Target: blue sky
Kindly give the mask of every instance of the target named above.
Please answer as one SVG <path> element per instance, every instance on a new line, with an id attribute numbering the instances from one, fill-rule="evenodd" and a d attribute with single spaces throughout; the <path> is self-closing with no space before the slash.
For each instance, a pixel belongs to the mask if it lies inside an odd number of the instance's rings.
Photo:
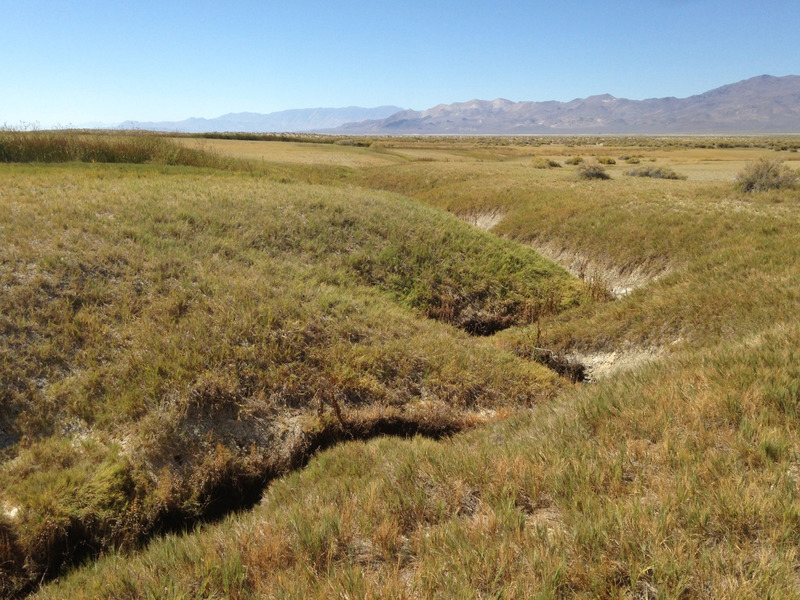
<path id="1" fill-rule="evenodd" d="M 761 74 L 800 74 L 800 3 L 795 0 L 709 0 L 435 1 L 378 2 L 357 0 L 207 1 L 84 1 L 0 0 L 0 124 L 38 123 L 42 127 L 75 125 L 95 121 L 115 123 L 125 120 L 174 120 L 248 111 L 265 113 L 292 108 L 394 105 L 417 109 L 470 99 L 565 100 L 601 93 L 636 99 L 674 95 L 683 97 Z"/>

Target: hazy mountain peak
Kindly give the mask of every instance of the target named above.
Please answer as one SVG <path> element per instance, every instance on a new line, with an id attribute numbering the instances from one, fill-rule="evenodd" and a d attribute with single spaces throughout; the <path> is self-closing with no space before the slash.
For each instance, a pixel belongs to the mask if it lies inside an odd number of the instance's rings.
<path id="1" fill-rule="evenodd" d="M 382 119 L 403 110 L 396 106 L 384 106 L 369 108 L 351 106 L 343 108 L 321 108 L 293 109 L 265 114 L 250 112 L 228 113 L 212 119 L 198 118 L 191 118 L 180 121 L 148 122 L 126 121 L 118 126 L 122 129 L 136 129 L 195 133 L 232 131 L 239 132 L 297 132 L 318 131 L 336 128 L 346 123 L 367 120 Z"/>

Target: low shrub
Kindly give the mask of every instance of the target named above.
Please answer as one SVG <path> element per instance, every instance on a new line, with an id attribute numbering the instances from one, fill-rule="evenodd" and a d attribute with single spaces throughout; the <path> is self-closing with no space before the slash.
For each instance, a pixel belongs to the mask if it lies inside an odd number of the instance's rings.
<path id="1" fill-rule="evenodd" d="M 580 165 L 577 170 L 578 177 L 581 179 L 602 179 L 606 180 L 611 178 L 602 165 L 595 163 L 585 163 Z"/>
<path id="2" fill-rule="evenodd" d="M 757 161 L 748 163 L 737 176 L 735 181 L 738 188 L 745 192 L 752 192 L 795 187 L 800 179 L 800 174 L 786 166 L 781 159 L 770 159 L 762 158 Z"/>
<path id="3" fill-rule="evenodd" d="M 579 156 L 574 156 L 566 160 L 565 159 L 565 164 L 572 165 L 578 165 L 584 162 L 584 161 L 583 157 Z"/>
<path id="4" fill-rule="evenodd" d="M 597 160 L 598 163 L 605 165 L 614 165 L 616 164 L 616 160 L 610 157 L 599 157 Z"/>
<path id="5" fill-rule="evenodd" d="M 666 179 L 683 180 L 688 179 L 686 175 L 679 174 L 667 167 L 662 167 L 651 166 L 632 169 L 625 174 L 629 176 L 644 177 Z"/>
<path id="6" fill-rule="evenodd" d="M 563 166 L 556 161 L 545 157 L 538 157 L 533 160 L 533 167 L 539 169 L 559 168 Z"/>

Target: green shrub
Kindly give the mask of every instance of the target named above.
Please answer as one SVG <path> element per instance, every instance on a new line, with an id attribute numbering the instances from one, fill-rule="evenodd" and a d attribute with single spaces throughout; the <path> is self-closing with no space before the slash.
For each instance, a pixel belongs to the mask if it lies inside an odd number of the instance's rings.
<path id="1" fill-rule="evenodd" d="M 796 186 L 800 175 L 785 165 L 781 159 L 770 159 L 762 158 L 757 161 L 748 163 L 736 177 L 736 184 L 743 192 L 750 192 L 789 188 Z"/>
<path id="2" fill-rule="evenodd" d="M 598 163 L 606 165 L 614 165 L 616 164 L 616 160 L 610 157 L 600 157 L 597 159 Z"/>
<path id="3" fill-rule="evenodd" d="M 579 165 L 577 171 L 578 177 L 581 179 L 610 179 L 610 176 L 602 165 L 595 163 L 586 163 Z"/>
<path id="4" fill-rule="evenodd" d="M 682 180 L 687 179 L 687 176 L 677 173 L 671 169 L 663 166 L 659 167 L 651 166 L 632 169 L 625 174 L 629 176 L 644 177 L 667 179 Z"/>
<path id="5" fill-rule="evenodd" d="M 579 156 L 574 156 L 566 160 L 565 159 L 565 164 L 572 165 L 578 165 L 584 162 L 584 161 L 583 157 Z"/>

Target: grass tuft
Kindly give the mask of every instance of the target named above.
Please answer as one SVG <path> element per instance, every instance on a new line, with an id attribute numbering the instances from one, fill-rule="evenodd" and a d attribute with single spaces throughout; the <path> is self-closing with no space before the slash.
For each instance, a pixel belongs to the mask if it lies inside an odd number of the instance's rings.
<path id="1" fill-rule="evenodd" d="M 661 166 L 651 166 L 649 167 L 642 167 L 633 169 L 626 172 L 627 176 L 644 177 L 662 179 L 685 180 L 687 176 L 676 173 L 675 171 L 667 167 Z"/>

